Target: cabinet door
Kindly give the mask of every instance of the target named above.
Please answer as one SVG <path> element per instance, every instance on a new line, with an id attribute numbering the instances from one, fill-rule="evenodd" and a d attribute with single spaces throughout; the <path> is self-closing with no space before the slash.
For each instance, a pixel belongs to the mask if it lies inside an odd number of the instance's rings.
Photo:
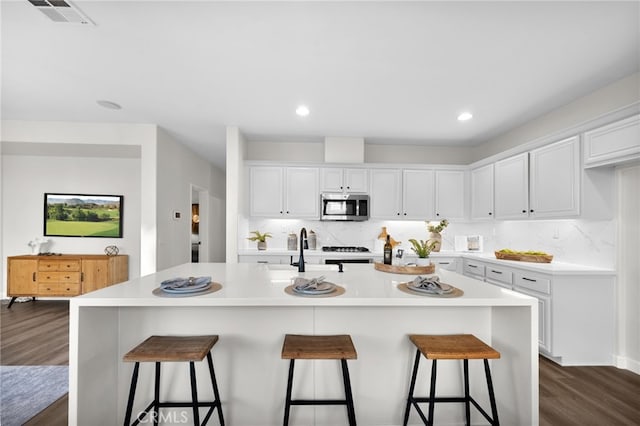
<path id="1" fill-rule="evenodd" d="M 529 214 L 529 203 L 528 178 L 529 174 L 528 165 L 528 153 L 524 153 L 519 155 L 502 160 L 495 163 L 494 175 L 495 179 L 494 183 L 495 193 L 495 217 L 498 219 L 515 219 L 528 218 Z"/>
<path id="2" fill-rule="evenodd" d="M 431 170 L 403 170 L 403 204 L 402 216 L 407 219 L 426 220 L 433 218 L 435 213 L 434 198 L 434 172 Z"/>
<path id="3" fill-rule="evenodd" d="M 524 294 L 534 297 L 538 300 L 538 318 L 539 348 L 552 355 L 551 336 L 551 298 L 548 296 L 544 296 L 519 287 L 514 287 L 513 289 L 518 292 Z"/>
<path id="4" fill-rule="evenodd" d="M 107 287 L 109 281 L 108 278 L 109 272 L 108 259 L 82 259 L 82 294 L 106 287 Z"/>
<path id="5" fill-rule="evenodd" d="M 250 172 L 250 215 L 261 217 L 282 217 L 283 213 L 283 198 L 284 172 L 282 167 L 251 167 Z"/>
<path id="6" fill-rule="evenodd" d="M 475 169 L 471 171 L 471 219 L 478 220 L 487 220 L 493 218 L 494 205 L 494 164 L 489 165 Z"/>
<path id="7" fill-rule="evenodd" d="M 344 169 L 344 177 L 345 191 L 350 192 L 359 192 L 366 193 L 368 190 L 368 169 Z"/>
<path id="8" fill-rule="evenodd" d="M 326 192 L 343 192 L 343 168 L 320 168 L 321 184 L 321 191 Z"/>
<path id="9" fill-rule="evenodd" d="M 465 201 L 465 171 L 435 171 L 435 218 L 452 220 L 465 218 L 464 199 Z"/>
<path id="10" fill-rule="evenodd" d="M 370 217 L 380 219 L 399 219 L 401 216 L 401 173 L 399 169 L 378 169 L 371 170 L 370 183 Z"/>
<path id="11" fill-rule="evenodd" d="M 285 217 L 290 217 L 319 218 L 319 212 L 320 198 L 318 189 L 319 187 L 319 173 L 318 168 L 294 167 L 286 168 L 286 183 L 285 208 L 284 212 Z"/>
<path id="12" fill-rule="evenodd" d="M 580 201 L 579 186 L 580 174 L 579 141 L 577 136 L 534 150 L 530 152 L 530 212 L 532 217 L 564 217 L 580 214 Z"/>
<path id="13" fill-rule="evenodd" d="M 36 295 L 38 288 L 37 280 L 38 262 L 37 260 L 25 259 L 8 259 L 7 278 L 8 287 L 7 292 L 7 296 L 23 296 Z"/>
<path id="14" fill-rule="evenodd" d="M 616 164 L 640 158 L 640 115 L 636 115 L 590 131 L 584 134 L 584 162 L 585 168 L 611 164 Z"/>

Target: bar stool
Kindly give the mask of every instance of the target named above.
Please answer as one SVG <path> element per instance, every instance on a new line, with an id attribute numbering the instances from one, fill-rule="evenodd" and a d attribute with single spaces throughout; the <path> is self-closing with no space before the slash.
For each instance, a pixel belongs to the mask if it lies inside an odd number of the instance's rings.
<path id="1" fill-rule="evenodd" d="M 433 426 L 434 414 L 434 404 L 440 402 L 465 402 L 466 425 L 470 425 L 470 404 L 471 402 L 491 424 L 495 426 L 499 425 L 498 416 L 488 359 L 499 359 L 501 354 L 474 336 L 469 334 L 443 335 L 413 335 L 408 336 L 417 349 L 404 417 L 403 425 L 407 426 L 411 405 L 415 407 L 425 425 Z M 436 383 L 437 361 L 441 360 L 463 360 L 464 380 L 464 397 L 435 397 Z M 492 413 L 491 418 L 469 394 L 468 359 L 483 359 Z M 421 354 L 432 361 L 430 392 L 429 397 L 414 397 L 414 391 L 419 362 Z M 417 403 L 429 402 L 428 418 L 424 414 Z"/>
<path id="2" fill-rule="evenodd" d="M 350 335 L 319 336 L 309 335 L 294 335 L 286 334 L 282 350 L 282 359 L 290 359 L 284 418 L 284 426 L 288 425 L 291 405 L 346 405 L 349 425 L 356 426 L 355 412 L 348 368 L 346 359 L 357 359 L 357 354 Z M 345 391 L 345 399 L 341 400 L 335 399 L 319 399 L 313 400 L 299 399 L 291 400 L 294 367 L 295 359 L 320 360 L 340 360 L 342 369 L 343 380 Z"/>
<path id="3" fill-rule="evenodd" d="M 151 336 L 123 356 L 123 362 L 135 362 L 131 383 L 124 424 L 130 426 L 133 405 L 137 382 L 140 362 L 155 362 L 155 370 L 154 399 L 144 411 L 139 413 L 133 425 L 140 423 L 145 417 L 149 411 L 153 409 L 155 416 L 152 415 L 154 422 L 157 426 L 161 407 L 192 407 L 195 426 L 200 424 L 199 407 L 210 407 L 201 425 L 206 424 L 217 406 L 218 410 L 219 423 L 223 426 L 224 422 L 221 403 L 212 359 L 211 350 L 218 340 L 218 335 L 209 335 L 207 336 Z M 159 401 L 160 381 L 160 362 L 189 362 L 192 402 L 163 402 Z M 206 355 L 215 399 L 211 402 L 198 402 L 195 368 L 194 362 L 203 360 Z"/>

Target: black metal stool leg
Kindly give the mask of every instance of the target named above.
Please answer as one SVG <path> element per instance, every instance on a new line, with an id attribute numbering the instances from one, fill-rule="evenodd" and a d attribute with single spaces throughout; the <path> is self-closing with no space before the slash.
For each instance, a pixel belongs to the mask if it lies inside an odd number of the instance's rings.
<path id="1" fill-rule="evenodd" d="M 286 394 L 285 411 L 283 425 L 288 426 L 289 421 L 289 417 L 291 405 L 291 399 L 292 387 L 294 367 L 294 359 L 290 359 L 287 388 Z"/>
<path id="2" fill-rule="evenodd" d="M 492 413 L 493 422 L 493 426 L 499 426 L 499 422 L 494 392 L 491 375 L 488 359 L 484 359 L 485 372 L 487 383 L 489 394 Z"/>
<path id="3" fill-rule="evenodd" d="M 418 367 L 421 354 L 419 350 L 416 350 L 416 354 L 415 358 L 409 390 L 407 400 L 405 411 L 404 415 L 403 426 L 406 426 L 408 423 L 411 405 L 413 401 L 413 397 L 417 375 Z"/>
<path id="4" fill-rule="evenodd" d="M 159 418 L 160 414 L 159 407 L 160 398 L 159 400 L 160 380 L 160 362 L 155 362 L 155 375 L 154 398 L 154 426 L 158 426 Z"/>
<path id="5" fill-rule="evenodd" d="M 464 381 L 464 390 L 465 408 L 465 412 L 466 426 L 471 426 L 470 417 L 470 405 L 469 382 L 468 359 L 463 359 Z"/>
<path id="6" fill-rule="evenodd" d="M 350 382 L 350 378 L 346 359 L 341 359 L 341 364 L 343 376 L 343 380 L 345 388 L 346 401 L 348 418 L 350 426 L 356 426 L 355 408 L 352 395 L 352 391 Z"/>
<path id="7" fill-rule="evenodd" d="M 430 390 L 430 395 L 429 400 L 430 398 L 428 413 L 428 426 L 433 426 L 434 422 L 434 414 L 435 398 L 436 384 L 437 364 L 437 360 L 433 358 L 432 363 L 431 379 Z"/>
<path id="8" fill-rule="evenodd" d="M 135 362 L 134 368 L 132 376 L 130 389 L 127 406 L 125 418 L 124 423 L 125 426 L 130 426 L 132 410 L 135 394 L 138 376 L 139 368 L 139 362 Z"/>
<path id="9" fill-rule="evenodd" d="M 218 410 L 218 414 L 220 425 L 223 426 L 225 425 L 224 420 L 221 403 L 218 387 L 213 364 L 212 356 L 210 352 L 207 355 L 208 364 L 212 383 L 215 401 L 216 401 L 216 406 Z"/>
<path id="10" fill-rule="evenodd" d="M 193 409 L 194 421 L 194 425 L 200 426 L 199 413 L 197 391 L 196 377 L 195 370 L 195 366 L 193 361 L 189 361 L 190 368 L 191 388 Z"/>

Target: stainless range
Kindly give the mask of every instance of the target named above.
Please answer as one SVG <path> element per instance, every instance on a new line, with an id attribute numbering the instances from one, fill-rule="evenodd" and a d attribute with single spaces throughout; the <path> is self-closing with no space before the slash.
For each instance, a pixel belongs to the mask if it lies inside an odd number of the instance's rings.
<path id="1" fill-rule="evenodd" d="M 362 263 L 373 263 L 373 256 L 368 248 L 364 247 L 348 246 L 325 246 L 321 248 L 323 252 L 335 253 L 335 257 L 330 257 L 326 256 L 324 262 L 326 264 Z M 353 255 L 357 254 L 357 256 Z"/>

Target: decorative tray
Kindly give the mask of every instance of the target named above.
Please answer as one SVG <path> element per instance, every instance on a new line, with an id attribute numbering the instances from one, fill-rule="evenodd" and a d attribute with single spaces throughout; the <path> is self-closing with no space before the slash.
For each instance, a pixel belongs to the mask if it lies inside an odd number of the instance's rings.
<path id="1" fill-rule="evenodd" d="M 495 255 L 497 259 L 529 262 L 540 263 L 551 263 L 554 255 L 531 255 L 527 254 L 507 253 L 503 253 L 495 250 Z"/>
<path id="2" fill-rule="evenodd" d="M 410 274 L 414 275 L 427 274 L 431 274 L 435 272 L 435 264 L 431 264 L 426 266 L 412 266 L 404 265 L 406 266 L 396 265 L 389 265 L 377 262 L 374 262 L 374 268 L 379 271 L 400 274 Z"/>

